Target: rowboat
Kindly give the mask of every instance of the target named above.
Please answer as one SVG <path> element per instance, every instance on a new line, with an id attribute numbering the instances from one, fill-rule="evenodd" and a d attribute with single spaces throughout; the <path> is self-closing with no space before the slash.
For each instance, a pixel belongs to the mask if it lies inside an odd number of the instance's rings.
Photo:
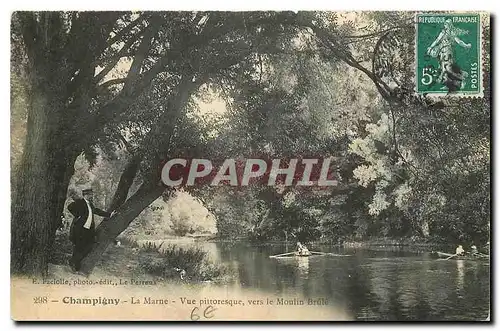
<path id="1" fill-rule="evenodd" d="M 490 256 L 483 254 L 479 253 L 474 255 L 466 254 L 468 255 L 459 255 L 442 252 L 435 252 L 435 254 L 439 259 L 468 260 L 488 260 Z"/>
<path id="2" fill-rule="evenodd" d="M 293 251 L 295 252 L 291 252 L 275 255 L 269 256 L 269 258 L 283 258 L 304 257 L 304 258 L 316 256 L 337 256 L 341 257 L 342 256 L 352 256 L 350 255 L 337 254 L 333 253 L 321 252 L 311 251 L 299 253 L 298 251 Z"/>

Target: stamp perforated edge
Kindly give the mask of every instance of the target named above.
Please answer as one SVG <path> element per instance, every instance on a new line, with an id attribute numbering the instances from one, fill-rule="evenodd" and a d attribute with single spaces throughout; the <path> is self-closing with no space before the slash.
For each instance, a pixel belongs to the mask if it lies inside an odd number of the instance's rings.
<path id="1" fill-rule="evenodd" d="M 467 11 L 456 12 L 454 11 L 419 11 L 414 13 L 415 36 L 414 45 L 414 72 L 415 92 L 420 95 L 424 95 L 433 98 L 437 98 L 441 100 L 451 98 L 484 98 L 484 92 L 485 80 L 484 76 L 485 58 L 489 58 L 489 54 L 485 54 L 486 51 L 483 46 L 484 39 L 486 38 L 485 33 L 486 28 L 490 29 L 490 13 L 485 12 Z M 466 92 L 460 91 L 452 93 L 444 93 L 422 92 L 418 92 L 418 72 L 417 74 L 418 66 L 418 56 L 417 52 L 418 34 L 418 18 L 417 20 L 418 15 L 426 15 L 432 15 L 446 14 L 465 15 L 475 14 L 478 15 L 480 20 L 479 25 L 479 55 L 480 71 L 479 69 L 480 78 L 479 80 L 481 84 L 479 92 Z"/>

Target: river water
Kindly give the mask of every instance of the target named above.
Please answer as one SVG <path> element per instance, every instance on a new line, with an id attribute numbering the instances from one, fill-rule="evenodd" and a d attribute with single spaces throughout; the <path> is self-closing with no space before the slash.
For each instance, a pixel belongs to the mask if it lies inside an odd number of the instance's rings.
<path id="1" fill-rule="evenodd" d="M 310 247 L 311 250 L 352 255 L 343 257 L 327 256 L 315 256 L 308 258 L 295 257 L 274 259 L 268 256 L 294 250 L 294 246 L 276 245 L 255 246 L 247 243 L 205 243 L 196 244 L 203 246 L 210 254 L 212 258 L 230 266 L 234 270 L 236 277 L 236 286 L 246 290 L 257 290 L 275 296 L 294 295 L 314 299 L 322 298 L 327 299 L 329 303 L 343 308 L 356 320 L 484 320 L 488 318 L 490 306 L 490 261 L 435 260 L 426 252 L 411 252 L 395 248 L 381 249 L 352 249 L 327 246 Z"/>

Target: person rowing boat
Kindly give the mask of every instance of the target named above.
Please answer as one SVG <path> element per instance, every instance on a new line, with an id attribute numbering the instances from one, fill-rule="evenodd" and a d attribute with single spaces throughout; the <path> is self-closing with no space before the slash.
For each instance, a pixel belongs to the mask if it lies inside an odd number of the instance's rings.
<path id="1" fill-rule="evenodd" d="M 462 246 L 463 245 L 459 245 L 456 249 L 455 255 L 459 256 L 464 255 L 465 251 Z"/>
<path id="2" fill-rule="evenodd" d="M 310 255 L 310 253 L 307 247 L 299 242 L 297 242 L 297 247 L 298 255 L 302 256 L 306 256 Z"/>

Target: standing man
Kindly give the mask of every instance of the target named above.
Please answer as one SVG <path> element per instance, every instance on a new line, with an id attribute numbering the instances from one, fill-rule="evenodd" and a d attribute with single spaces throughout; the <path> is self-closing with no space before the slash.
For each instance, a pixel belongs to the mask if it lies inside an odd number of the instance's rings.
<path id="1" fill-rule="evenodd" d="M 93 205 L 93 193 L 92 189 L 84 189 L 82 192 L 83 199 L 77 199 L 68 205 L 68 209 L 74 217 L 70 230 L 70 239 L 73 244 L 73 254 L 70 263 L 72 270 L 79 271 L 81 267 L 81 262 L 88 254 L 91 251 L 96 238 L 96 232 L 95 227 L 94 214 L 104 217 L 110 217 L 115 214 L 115 212 L 111 213 L 101 210 Z"/>

